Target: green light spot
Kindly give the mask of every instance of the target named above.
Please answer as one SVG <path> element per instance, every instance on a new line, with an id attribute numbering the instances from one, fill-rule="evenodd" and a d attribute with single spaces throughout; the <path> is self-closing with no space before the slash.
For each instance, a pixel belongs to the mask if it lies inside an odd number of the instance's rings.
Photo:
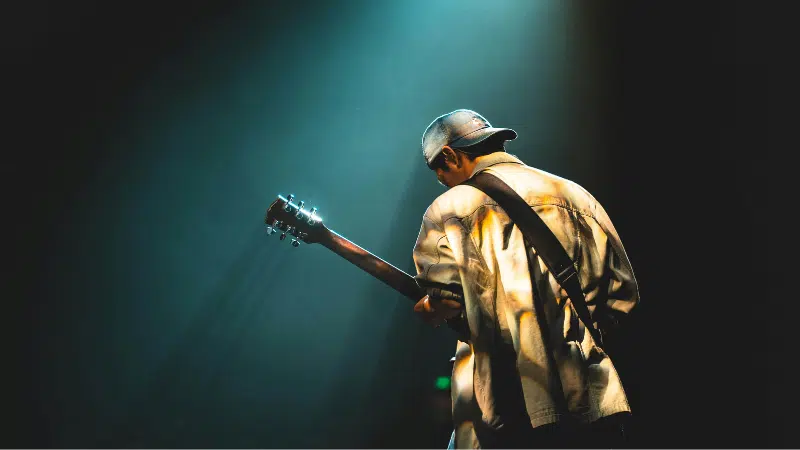
<path id="1" fill-rule="evenodd" d="M 450 388 L 451 380 L 450 382 L 450 377 L 441 376 L 436 378 L 436 388 L 440 390 L 446 390 Z"/>

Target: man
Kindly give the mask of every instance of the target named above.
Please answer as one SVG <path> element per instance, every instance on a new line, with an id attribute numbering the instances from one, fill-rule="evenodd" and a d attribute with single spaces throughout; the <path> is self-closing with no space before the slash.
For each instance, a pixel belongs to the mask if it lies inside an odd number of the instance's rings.
<path id="1" fill-rule="evenodd" d="M 635 277 L 618 235 L 602 206 L 585 190 L 573 182 L 528 166 L 504 150 L 504 143 L 518 136 L 512 129 L 492 127 L 484 117 L 472 110 L 457 110 L 436 118 L 423 133 L 422 148 L 426 163 L 449 190 L 437 198 L 425 212 L 413 255 L 417 271 L 416 282 L 429 293 L 413 307 L 424 320 L 434 325 L 460 317 L 468 328 L 458 343 L 452 375 L 452 407 L 455 429 L 453 439 L 456 448 L 606 447 L 624 445 L 622 421 L 631 411 L 620 380 L 611 360 L 582 324 L 571 301 L 536 252 L 526 245 L 522 234 L 499 205 L 475 186 L 461 184 L 483 170 L 501 179 L 526 201 L 558 238 L 577 268 L 580 284 L 595 327 L 605 332 L 633 309 L 639 298 Z"/>

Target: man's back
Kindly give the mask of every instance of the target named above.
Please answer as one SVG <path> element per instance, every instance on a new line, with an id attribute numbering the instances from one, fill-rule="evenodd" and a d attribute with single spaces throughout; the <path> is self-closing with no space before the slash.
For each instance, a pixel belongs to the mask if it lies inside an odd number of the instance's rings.
<path id="1" fill-rule="evenodd" d="M 453 376 L 453 410 L 459 448 L 474 439 L 473 427 L 508 428 L 522 417 L 534 427 L 561 421 L 560 399 L 565 400 L 569 415 L 581 422 L 593 422 L 599 418 L 630 409 L 619 378 L 608 356 L 598 347 L 580 322 L 571 303 L 535 252 L 528 254 L 522 235 L 501 208 L 481 191 L 470 186 L 462 185 L 452 188 L 436 199 L 426 212 L 414 253 L 419 285 L 462 292 L 470 330 L 470 344 L 459 342 Z M 482 157 L 473 174 L 485 170 L 500 178 L 526 200 L 553 232 L 576 263 L 587 304 L 595 320 L 604 323 L 629 312 L 638 301 L 638 291 L 633 273 L 618 236 L 604 210 L 591 195 L 575 183 L 527 166 L 513 156 L 500 152 Z M 544 344 L 551 341 L 556 370 Z M 541 302 L 544 318 L 537 314 L 534 299 Z M 561 384 L 563 393 L 553 388 Z"/>

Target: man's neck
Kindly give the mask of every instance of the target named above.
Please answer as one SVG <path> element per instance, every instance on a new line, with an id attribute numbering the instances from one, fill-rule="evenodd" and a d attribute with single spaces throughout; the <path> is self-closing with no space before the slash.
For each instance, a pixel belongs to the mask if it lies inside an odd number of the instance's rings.
<path id="1" fill-rule="evenodd" d="M 485 156 L 479 156 L 471 160 L 467 158 L 464 158 L 464 164 L 461 170 L 462 176 L 467 177 L 464 179 L 467 179 L 474 175 L 476 168 L 480 164 L 480 159 Z"/>

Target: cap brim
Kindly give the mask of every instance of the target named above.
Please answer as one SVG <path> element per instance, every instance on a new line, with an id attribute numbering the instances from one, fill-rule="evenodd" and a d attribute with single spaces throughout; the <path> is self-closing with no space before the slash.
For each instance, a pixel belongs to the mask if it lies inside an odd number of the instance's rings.
<path id="1" fill-rule="evenodd" d="M 471 146 L 481 142 L 492 136 L 496 136 L 505 140 L 513 140 L 517 138 L 517 134 L 513 129 L 505 128 L 486 127 L 475 131 L 464 136 L 450 144 L 451 147 L 462 148 Z"/>

